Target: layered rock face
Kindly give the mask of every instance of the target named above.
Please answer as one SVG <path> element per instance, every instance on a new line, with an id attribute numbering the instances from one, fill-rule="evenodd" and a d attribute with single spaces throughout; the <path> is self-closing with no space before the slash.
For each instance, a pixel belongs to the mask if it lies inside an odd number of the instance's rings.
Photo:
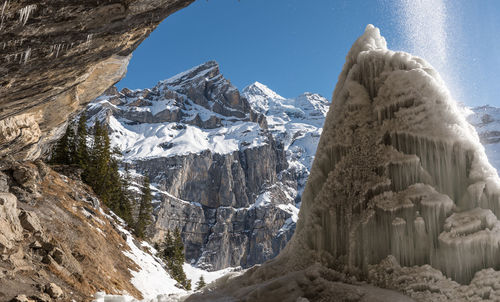
<path id="1" fill-rule="evenodd" d="M 46 143 L 58 137 L 67 120 L 77 111 L 123 77 L 132 52 L 166 16 L 190 4 L 192 0 L 142 0 L 110 2 L 105 4 L 98 1 L 36 1 L 9 1 L 5 0 L 0 7 L 0 157 L 11 154 L 20 159 L 34 159 L 44 152 Z"/>
<path id="2" fill-rule="evenodd" d="M 235 279 L 222 281 L 206 295 L 194 296 L 189 301 L 216 298 L 220 300 L 231 298 L 281 296 L 281 301 L 293 301 L 299 297 L 315 301 L 339 300 L 348 301 L 364 301 L 371 293 L 354 297 L 353 292 L 345 291 L 337 296 L 344 284 L 334 283 L 339 281 L 356 284 L 356 279 L 363 279 L 380 286 L 398 289 L 420 301 L 462 301 L 481 300 L 496 301 L 500 299 L 499 283 L 500 253 L 500 178 L 488 161 L 475 129 L 467 122 L 435 70 L 420 58 L 388 50 L 377 28 L 369 25 L 350 51 L 332 97 L 332 106 L 327 116 L 310 175 L 302 197 L 302 204 L 295 234 L 283 252 L 275 259 Z M 297 282 L 298 290 L 285 294 L 288 284 Z M 318 261 L 322 266 L 313 269 Z"/>
<path id="3" fill-rule="evenodd" d="M 166 230 L 181 229 L 186 249 L 186 259 L 206 269 L 219 269 L 231 266 L 251 266 L 276 256 L 292 235 L 298 210 L 295 203 L 303 187 L 319 136 L 328 105 L 325 99 L 315 94 L 305 94 L 296 99 L 286 100 L 258 82 L 248 87 L 241 93 L 222 75 L 216 62 L 210 61 L 159 83 L 154 88 L 134 91 L 124 89 L 120 92 L 112 89 L 88 106 L 89 126 L 97 119 L 105 122 L 108 126 L 113 144 L 120 147 L 126 160 L 139 178 L 144 175 L 150 178 L 155 188 L 157 202 L 156 219 L 153 232 L 155 241 L 163 241 Z M 272 108 L 264 110 L 257 100 L 272 104 Z"/>

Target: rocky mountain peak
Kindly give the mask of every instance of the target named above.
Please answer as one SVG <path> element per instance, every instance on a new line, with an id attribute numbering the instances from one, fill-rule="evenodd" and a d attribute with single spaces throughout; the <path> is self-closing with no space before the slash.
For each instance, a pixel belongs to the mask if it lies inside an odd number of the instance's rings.
<path id="1" fill-rule="evenodd" d="M 219 66 L 217 62 L 212 60 L 199 65 L 165 80 L 159 82 L 157 86 L 164 87 L 172 87 L 173 89 L 201 81 L 205 81 L 217 77 L 221 76 Z"/>
<path id="2" fill-rule="evenodd" d="M 265 85 L 259 82 L 254 82 L 254 83 L 246 87 L 242 91 L 242 95 L 244 95 L 249 102 L 252 108 L 256 111 L 260 113 L 266 113 L 270 108 L 275 101 L 283 101 L 286 99 L 269 88 Z"/>
<path id="3" fill-rule="evenodd" d="M 267 86 L 261 83 L 256 81 L 242 90 L 242 93 L 252 95 L 259 95 L 270 98 L 277 99 L 285 99 Z"/>

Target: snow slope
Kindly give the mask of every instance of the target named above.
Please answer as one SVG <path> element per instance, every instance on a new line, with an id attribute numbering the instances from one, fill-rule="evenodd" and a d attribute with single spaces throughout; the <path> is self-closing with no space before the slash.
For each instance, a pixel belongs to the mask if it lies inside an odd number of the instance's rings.
<path id="1" fill-rule="evenodd" d="M 165 124 L 158 124 L 145 123 L 136 125 L 127 124 L 127 121 L 121 120 L 117 120 L 113 115 L 109 119 L 113 132 L 111 139 L 114 146 L 118 146 L 123 151 L 124 159 L 129 160 L 145 159 L 156 157 L 166 157 L 184 155 L 192 153 L 199 153 L 207 150 L 214 153 L 225 154 L 242 149 L 256 147 L 265 143 L 265 137 L 260 135 L 260 129 L 257 124 L 249 122 L 237 122 L 226 125 L 228 126 L 212 129 L 205 129 L 194 126 L 188 125 L 182 128 L 173 123 Z"/>
<path id="2" fill-rule="evenodd" d="M 165 265 L 160 259 L 152 255 L 156 254 L 156 250 L 148 243 L 144 241 L 140 242 L 136 241 L 129 231 L 123 227 L 124 221 L 112 213 L 115 219 L 120 222 L 116 225 L 119 230 L 127 239 L 126 241 L 130 251 L 124 251 L 124 254 L 135 262 L 138 266 L 138 270 L 131 270 L 132 277 L 131 282 L 143 295 L 143 301 L 148 302 L 171 302 L 178 301 L 181 297 L 193 292 L 197 282 L 202 275 L 208 284 L 228 273 L 238 271 L 240 268 L 229 268 L 218 271 L 208 272 L 185 263 L 183 267 L 186 274 L 187 278 L 192 280 L 193 290 L 188 291 L 176 286 L 177 282 L 169 275 L 165 269 Z M 119 302 L 131 302 L 137 300 L 125 293 L 122 295 L 109 295 L 103 292 L 100 292 L 95 295 L 95 302 L 106 302 L 110 301 Z M 112 220 L 114 219 L 100 210 L 101 212 Z"/>
<path id="3" fill-rule="evenodd" d="M 111 212 L 114 218 L 106 214 L 101 210 L 102 213 L 107 216 L 111 221 L 115 220 L 119 222 L 116 225 L 120 233 L 126 236 L 126 240 L 129 250 L 122 252 L 137 264 L 139 270 L 131 270 L 132 277 L 131 282 L 142 294 L 145 301 L 170 301 L 165 299 L 161 300 L 155 300 L 159 296 L 167 294 L 178 296 L 188 293 L 185 290 L 176 286 L 177 282 L 168 274 L 162 261 L 158 258 L 153 256 L 157 251 L 145 241 L 137 242 L 131 234 L 124 227 L 125 222 Z M 133 301 L 136 300 L 124 293 L 124 296 L 110 295 L 101 292 L 96 294 L 95 299 L 96 302 L 107 301 Z"/>

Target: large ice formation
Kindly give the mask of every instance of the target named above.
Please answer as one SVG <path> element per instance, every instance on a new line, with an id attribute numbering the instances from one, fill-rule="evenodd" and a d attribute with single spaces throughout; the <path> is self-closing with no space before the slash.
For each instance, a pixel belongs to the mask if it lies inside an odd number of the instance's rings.
<path id="1" fill-rule="evenodd" d="M 444 300 L 495 299 L 500 297 L 500 280 L 494 270 L 500 268 L 500 180 L 494 168 L 490 165 L 474 128 L 465 120 L 437 72 L 423 60 L 406 53 L 388 50 L 385 40 L 375 26 L 369 25 L 350 50 L 334 91 L 331 105 L 306 187 L 303 194 L 296 232 L 284 251 L 275 259 L 235 280 L 219 286 L 219 292 L 227 296 L 241 297 L 238 293 L 264 295 L 266 284 L 272 284 L 273 291 L 286 290 L 278 284 L 283 275 L 299 274 L 307 288 L 301 287 L 303 298 L 307 296 L 318 282 L 298 273 L 320 263 L 324 267 L 380 286 L 398 289 L 419 300 L 428 301 Z M 323 289 L 332 287 L 332 272 L 315 274 L 330 281 L 309 298 L 315 300 L 322 295 Z M 260 282 L 260 290 L 249 290 L 251 283 L 254 288 Z"/>
<path id="2" fill-rule="evenodd" d="M 500 224 L 497 218 L 500 213 L 500 181 L 494 168 L 489 164 L 476 132 L 465 120 L 436 71 L 423 60 L 405 53 L 389 51 L 378 29 L 369 24 L 364 35 L 357 40 L 348 54 L 332 98 L 332 107 L 327 117 L 309 179 L 302 200 L 302 207 L 296 233 L 291 247 L 302 246 L 314 251 L 318 259 L 330 265 L 337 263 L 352 270 L 366 272 L 370 264 L 378 263 L 391 254 L 404 266 L 429 264 L 459 283 L 468 283 L 477 271 L 486 268 L 500 268 Z"/>

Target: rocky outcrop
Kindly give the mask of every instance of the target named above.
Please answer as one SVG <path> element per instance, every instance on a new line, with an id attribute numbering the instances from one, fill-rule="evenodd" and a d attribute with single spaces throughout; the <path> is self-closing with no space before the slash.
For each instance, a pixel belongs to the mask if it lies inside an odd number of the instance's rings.
<path id="1" fill-rule="evenodd" d="M 20 159 L 34 159 L 44 152 L 46 143 L 59 136 L 67 120 L 86 104 L 124 76 L 131 53 L 155 28 L 168 15 L 190 4 L 193 0 L 138 0 L 104 3 L 97 1 L 70 2 L 62 1 L 4 1 L 0 7 L 0 157 L 10 154 Z"/>
<path id="2" fill-rule="evenodd" d="M 260 82 L 256 82 L 242 89 L 242 95 L 247 98 L 252 108 L 266 118 L 267 128 L 281 148 L 285 150 L 286 159 L 289 174 L 287 177 L 297 182 L 296 188 L 298 192 L 296 195 L 297 201 L 299 201 L 307 179 L 316 151 L 325 118 L 330 104 L 329 101 L 320 95 L 307 92 L 293 99 L 287 99 L 281 96 Z"/>
<path id="3" fill-rule="evenodd" d="M 18 216 L 19 215 L 17 207 L 17 198 L 13 194 L 4 192 L 0 194 L 0 251 L 3 253 L 13 248 L 17 242 L 22 238 L 22 228 Z"/>
<path id="4" fill-rule="evenodd" d="M 232 266 L 248 267 L 272 258 L 282 249 L 293 233 L 293 226 L 286 227 L 286 222 L 295 214 L 294 200 L 282 190 L 287 187 L 279 181 L 280 166 L 286 166 L 286 162 L 280 162 L 276 153 L 284 151 L 277 149 L 271 136 L 270 143 L 257 147 L 225 154 L 219 154 L 206 151 L 199 154 L 189 154 L 185 156 L 160 157 L 147 160 L 133 161 L 130 166 L 138 173 L 150 177 L 158 189 L 156 197 L 160 202 L 156 215 L 153 232 L 155 241 L 162 241 L 167 230 L 181 229 L 184 241 L 186 261 L 197 263 L 200 268 L 216 270 Z M 257 204 L 260 197 L 262 204 Z"/>
<path id="5" fill-rule="evenodd" d="M 0 301 L 64 301 L 68 300 L 89 301 L 98 290 L 117 294 L 126 291 L 137 298 L 141 298 L 141 293 L 132 283 L 132 272 L 137 270 L 137 264 L 124 254 L 128 251 L 128 244 L 123 238 L 120 223 L 104 213 L 91 189 L 76 178 L 72 179 L 57 173 L 41 162 L 19 162 L 8 158 L 0 162 L 0 204 Z"/>

